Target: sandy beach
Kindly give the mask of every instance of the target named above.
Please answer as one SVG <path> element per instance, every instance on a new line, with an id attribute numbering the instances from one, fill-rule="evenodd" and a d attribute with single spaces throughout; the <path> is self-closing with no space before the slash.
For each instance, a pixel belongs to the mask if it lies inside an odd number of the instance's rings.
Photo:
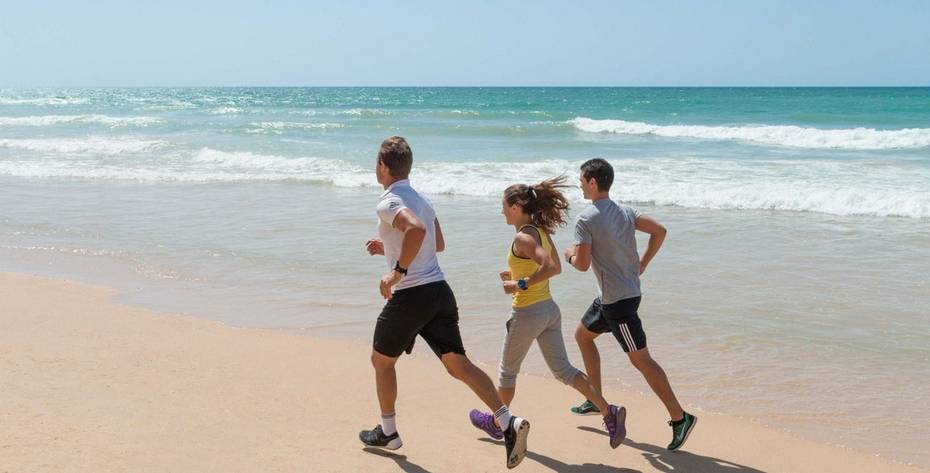
<path id="1" fill-rule="evenodd" d="M 367 347 L 259 329 L 239 329 L 200 319 L 159 314 L 112 303 L 113 290 L 70 281 L 15 274 L 0 275 L 0 472 L 85 471 L 234 471 L 389 472 L 504 471 L 503 448 L 478 433 L 466 421 L 467 410 L 480 406 L 476 397 L 444 373 L 441 365 L 422 353 L 403 359 L 398 368 L 400 387 L 398 423 L 406 445 L 394 454 L 365 451 L 357 440 L 357 431 L 377 421 L 377 407 Z M 575 393 L 553 380 L 522 375 L 514 410 L 532 421 L 530 454 L 517 471 L 599 472 L 914 472 L 921 470 L 855 451 L 806 441 L 750 421 L 699 411 L 700 423 L 683 452 L 665 452 L 668 434 L 658 401 L 635 393 L 612 391 L 606 394 L 629 407 L 628 438 L 620 448 L 611 451 L 597 417 L 572 417 L 565 408 L 578 400 Z"/>

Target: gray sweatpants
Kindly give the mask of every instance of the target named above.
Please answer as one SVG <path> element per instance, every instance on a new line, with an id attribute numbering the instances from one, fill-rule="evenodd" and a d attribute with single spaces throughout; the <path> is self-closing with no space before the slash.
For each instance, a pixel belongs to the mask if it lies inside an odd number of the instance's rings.
<path id="1" fill-rule="evenodd" d="M 559 306 L 550 298 L 526 307 L 514 308 L 512 316 L 506 324 L 507 332 L 504 342 L 499 370 L 499 386 L 503 388 L 513 388 L 522 363 L 534 340 L 538 343 L 545 361 L 555 377 L 566 384 L 571 384 L 579 371 L 569 362 L 561 329 L 561 315 Z"/>

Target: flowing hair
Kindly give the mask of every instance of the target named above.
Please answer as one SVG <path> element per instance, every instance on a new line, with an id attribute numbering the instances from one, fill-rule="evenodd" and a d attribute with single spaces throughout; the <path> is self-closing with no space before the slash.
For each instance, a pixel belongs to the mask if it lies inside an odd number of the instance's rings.
<path id="1" fill-rule="evenodd" d="M 533 225 L 543 229 L 546 233 L 553 234 L 556 228 L 564 226 L 566 222 L 569 202 L 560 189 L 571 187 L 565 184 L 566 176 L 561 174 L 559 177 L 547 179 L 535 185 L 517 184 L 509 186 L 504 192 L 504 197 L 508 205 L 519 205 L 525 214 L 529 215 Z"/>

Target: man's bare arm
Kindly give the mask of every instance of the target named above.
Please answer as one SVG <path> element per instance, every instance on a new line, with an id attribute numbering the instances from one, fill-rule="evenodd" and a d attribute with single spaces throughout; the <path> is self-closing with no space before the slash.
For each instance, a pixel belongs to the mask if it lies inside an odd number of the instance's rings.
<path id="1" fill-rule="evenodd" d="M 641 214 L 635 221 L 636 230 L 648 233 L 650 236 L 647 249 L 640 261 L 640 274 L 644 273 L 646 268 L 657 253 L 661 247 L 667 234 L 667 229 L 657 221 L 648 215 Z"/>

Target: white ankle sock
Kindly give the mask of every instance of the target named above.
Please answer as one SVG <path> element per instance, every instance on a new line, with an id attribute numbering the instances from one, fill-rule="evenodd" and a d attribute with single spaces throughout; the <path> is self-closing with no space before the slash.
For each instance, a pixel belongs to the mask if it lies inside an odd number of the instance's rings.
<path id="1" fill-rule="evenodd" d="M 382 414 L 381 418 L 382 420 L 382 429 L 385 435 L 391 435 L 397 432 L 396 425 L 396 414 L 393 413 L 389 414 Z"/>
<path id="2" fill-rule="evenodd" d="M 510 420 L 512 416 L 507 406 L 505 405 L 499 408 L 493 415 L 499 426 L 502 431 L 508 430 L 509 426 Z"/>

